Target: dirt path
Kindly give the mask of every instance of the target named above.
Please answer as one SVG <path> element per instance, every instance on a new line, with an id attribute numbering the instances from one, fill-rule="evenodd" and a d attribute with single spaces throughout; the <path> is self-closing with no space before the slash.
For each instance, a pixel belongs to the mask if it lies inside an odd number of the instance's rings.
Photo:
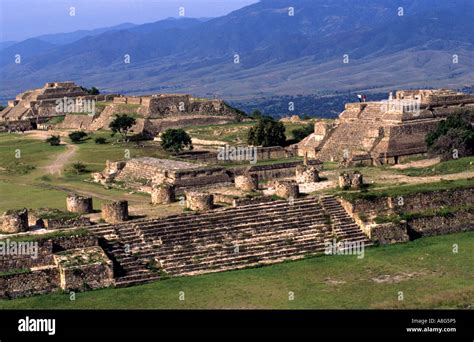
<path id="1" fill-rule="evenodd" d="M 49 165 L 45 167 L 46 172 L 50 174 L 61 174 L 65 167 L 65 166 L 74 155 L 76 152 L 78 148 L 76 145 L 66 144 L 66 146 L 67 150 L 64 152 L 59 154 L 55 160 Z"/>
<path id="2" fill-rule="evenodd" d="M 66 142 L 62 138 L 62 144 L 66 146 L 66 150 L 58 155 L 54 161 L 52 161 L 50 165 L 43 167 L 48 174 L 61 174 L 64 169 L 66 164 L 70 161 L 79 148 L 75 145 Z M 33 131 L 28 133 L 28 136 L 35 139 L 44 140 L 52 135 L 59 135 L 63 137 L 69 133 L 67 132 L 51 131 Z"/>
<path id="3" fill-rule="evenodd" d="M 432 158 L 430 159 L 425 159 L 417 161 L 410 162 L 405 164 L 398 164 L 391 167 L 394 169 L 398 169 L 417 168 L 422 168 L 431 166 L 439 163 L 440 162 L 440 158 Z"/>

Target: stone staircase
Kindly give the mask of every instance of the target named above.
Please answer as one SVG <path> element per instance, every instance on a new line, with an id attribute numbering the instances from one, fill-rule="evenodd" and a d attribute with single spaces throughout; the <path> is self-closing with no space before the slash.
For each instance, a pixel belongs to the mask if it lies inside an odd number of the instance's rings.
<path id="1" fill-rule="evenodd" d="M 333 241 L 335 233 L 339 240 L 368 242 L 367 238 L 338 202 L 332 197 L 315 198 L 311 197 L 292 201 L 277 201 L 231 208 L 219 209 L 202 213 L 185 214 L 158 219 L 136 221 L 115 225 L 102 225 L 88 228 L 101 239 L 101 244 L 108 255 L 114 261 L 116 270 L 116 286 L 129 286 L 156 280 L 163 276 L 176 276 L 202 274 L 257 266 L 302 258 L 306 256 L 324 253 L 327 244 Z M 159 267 L 152 269 L 147 267 L 153 259 Z M 332 219 L 328 223 L 328 214 Z"/>
<path id="2" fill-rule="evenodd" d="M 335 198 L 331 196 L 322 196 L 320 199 L 321 204 L 325 211 L 330 215 L 331 223 L 333 227 L 334 234 L 339 238 L 345 241 L 357 241 L 364 242 L 365 246 L 373 245 L 370 241 L 353 219 L 346 211 L 342 206 L 339 201 Z"/>
<path id="3" fill-rule="evenodd" d="M 141 259 L 137 254 L 141 250 L 146 251 L 151 247 L 141 240 L 136 232 L 133 224 L 127 224 L 112 225 L 92 227 L 88 229 L 101 238 L 100 243 L 106 253 L 114 263 L 115 279 L 115 283 L 117 287 L 122 287 L 141 284 L 161 278 L 146 267 L 146 260 Z"/>

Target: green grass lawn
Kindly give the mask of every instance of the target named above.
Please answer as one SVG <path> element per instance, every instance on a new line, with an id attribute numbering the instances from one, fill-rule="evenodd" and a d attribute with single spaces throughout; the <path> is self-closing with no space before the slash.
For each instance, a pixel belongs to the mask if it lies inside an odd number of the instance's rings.
<path id="1" fill-rule="evenodd" d="M 48 160 L 55 155 L 65 151 L 65 145 L 56 146 L 52 146 L 40 140 L 28 138 L 23 135 L 17 134 L 0 134 L 0 167 L 15 171 L 19 167 L 15 165 L 28 165 L 36 167 L 47 164 Z"/>
<path id="2" fill-rule="evenodd" d="M 474 171 L 474 157 L 467 157 L 441 162 L 435 165 L 429 167 L 419 168 L 410 168 L 398 170 L 396 170 L 400 173 L 411 177 L 430 176 L 450 174 L 463 172 L 470 171 Z"/>
<path id="3" fill-rule="evenodd" d="M 139 148 L 135 143 L 119 144 L 113 143 L 116 139 L 110 137 L 110 132 L 102 132 L 91 135 L 91 138 L 77 145 L 77 152 L 65 167 L 67 170 L 73 162 L 81 162 L 87 165 L 88 173 L 77 175 L 65 172 L 61 175 L 46 175 L 43 167 L 67 149 L 64 145 L 58 146 L 52 146 L 40 140 L 30 138 L 26 136 L 13 134 L 0 134 L 0 213 L 12 208 L 38 208 L 45 207 L 65 209 L 65 198 L 68 192 L 75 191 L 80 191 L 88 193 L 94 197 L 94 209 L 99 209 L 104 199 L 125 198 L 132 202 L 148 202 L 147 197 L 140 194 L 129 195 L 126 191 L 111 189 L 105 189 L 100 185 L 88 183 L 83 181 L 90 178 L 89 172 L 102 171 L 105 167 L 105 161 L 109 159 L 113 160 L 124 159 L 125 153 L 129 153 L 130 158 L 147 155 L 160 157 L 165 153 L 159 148 Z M 95 144 L 94 138 L 99 136 L 107 137 L 109 142 L 103 145 Z M 20 153 L 20 158 L 15 158 L 18 149 Z"/>
<path id="4" fill-rule="evenodd" d="M 472 308 L 474 301 L 474 275 L 472 271 L 474 263 L 474 231 L 420 239 L 409 243 L 366 249 L 364 259 L 358 259 L 354 256 L 323 256 L 258 268 L 190 277 L 174 278 L 134 287 L 117 289 L 105 289 L 76 294 L 76 301 L 70 301 L 69 294 L 58 293 L 19 299 L 0 301 L 0 309 L 123 309 L 136 308 L 153 309 L 157 308 L 186 309 L 238 308 L 245 309 L 318 309 L 339 308 L 343 309 L 388 308 Z M 453 244 L 459 245 L 458 253 L 453 253 Z M 179 300 L 180 291 L 184 292 L 184 300 Z M 289 300 L 289 292 L 294 293 L 294 300 Z M 403 292 L 403 300 L 398 300 L 400 292 Z"/>
<path id="5" fill-rule="evenodd" d="M 110 132 L 96 132 L 89 135 L 88 139 L 76 145 L 79 149 L 70 163 L 77 162 L 85 163 L 89 172 L 96 172 L 104 170 L 106 160 L 122 160 L 128 158 L 134 158 L 146 156 L 160 158 L 168 158 L 169 155 L 160 146 L 138 147 L 135 142 L 123 143 L 117 143 L 116 141 L 120 136 L 111 137 Z M 98 137 L 102 137 L 107 139 L 107 144 L 96 144 L 94 139 Z"/>

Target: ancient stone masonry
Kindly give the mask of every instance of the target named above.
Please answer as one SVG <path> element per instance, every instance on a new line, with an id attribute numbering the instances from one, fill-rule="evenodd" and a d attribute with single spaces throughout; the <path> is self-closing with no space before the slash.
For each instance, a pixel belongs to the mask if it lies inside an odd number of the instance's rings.
<path id="1" fill-rule="evenodd" d="M 108 287 L 114 285 L 114 279 L 113 264 L 100 247 L 95 246 L 81 249 L 75 249 L 62 252 L 54 255 L 54 260 L 59 270 L 60 282 L 60 289 L 72 291 L 83 291 L 93 289 Z"/>
<path id="2" fill-rule="evenodd" d="M 402 222 L 400 223 L 387 223 L 375 225 L 370 228 L 370 238 L 375 242 L 384 245 L 386 244 L 401 243 L 409 241 L 409 236 L 407 232 L 407 222 Z"/>
<path id="3" fill-rule="evenodd" d="M 169 128 L 176 128 L 199 125 L 216 124 L 222 124 L 235 121 L 238 115 L 236 111 L 227 105 L 222 100 L 204 99 L 197 99 L 189 95 L 175 94 L 153 94 L 155 95 L 137 96 L 114 96 L 112 103 L 107 103 L 105 108 L 89 122 L 83 121 L 76 115 L 73 119 L 71 114 L 67 116 L 62 126 L 64 128 L 76 128 L 79 123 L 84 129 L 91 130 L 97 130 L 107 127 L 117 114 L 127 114 L 137 116 L 137 123 L 131 130 L 136 133 L 141 133 L 152 137 Z"/>
<path id="4" fill-rule="evenodd" d="M 207 167 L 203 164 L 191 163 L 180 161 L 145 157 L 141 158 L 136 158 L 125 161 L 117 162 L 107 162 L 106 168 L 103 172 L 94 174 L 93 177 L 95 181 L 104 184 L 114 181 L 124 182 L 128 187 L 137 189 L 141 191 L 151 193 L 154 186 L 167 184 L 176 186 L 176 190 L 197 187 L 221 185 L 230 185 L 232 181 L 232 176 L 224 167 L 211 166 Z"/>
<path id="5" fill-rule="evenodd" d="M 318 198 L 305 198 L 292 201 L 279 200 L 211 210 L 157 219 L 137 220 L 133 224 L 103 225 L 89 228 L 92 232 L 106 241 L 106 252 L 115 262 L 116 269 L 123 269 L 122 273 L 116 276 L 116 286 L 129 286 L 159 279 L 162 274 L 169 276 L 190 275 L 230 270 L 298 259 L 309 255 L 325 253 L 326 243 L 332 243 L 336 231 L 339 241 L 363 242 L 367 247 L 371 243 L 349 216 L 344 216 L 345 211 L 337 201 L 333 203 L 327 198 L 323 207 Z M 124 244 L 138 246 L 132 257 L 123 253 Z M 145 267 L 151 260 L 158 266 L 155 272 Z M 326 220 L 329 215 L 332 219 L 332 225 Z"/>
<path id="6" fill-rule="evenodd" d="M 461 93 L 448 90 L 416 90 L 412 91 L 397 91 L 395 97 L 384 101 L 373 102 L 351 103 L 346 104 L 345 109 L 333 125 L 322 122 L 317 122 L 313 133 L 298 144 L 298 154 L 302 156 L 306 153 L 311 157 L 315 157 L 323 161 L 347 161 L 351 163 L 373 164 L 377 165 L 398 163 L 402 157 L 426 153 L 427 149 L 425 138 L 427 134 L 435 129 L 439 121 L 465 107 L 474 108 L 474 95 Z"/>
<path id="7" fill-rule="evenodd" d="M 98 244 L 98 237 L 91 235 L 72 234 L 72 235 L 49 238 L 36 235 L 25 243 L 35 242 L 37 246 L 36 253 L 8 255 L 0 255 L 0 272 L 5 273 L 0 276 L 0 298 L 14 298 L 39 294 L 43 294 L 59 290 L 73 290 L 78 291 L 110 286 L 114 284 L 112 263 Z M 19 243 L 13 237 L 0 240 L 2 244 L 8 244 Z"/>
<path id="8" fill-rule="evenodd" d="M 202 99 L 180 94 L 158 94 L 136 97 L 127 97 L 115 94 L 97 95 L 90 95 L 79 86 L 72 82 L 55 82 L 47 83 L 41 88 L 27 91 L 18 95 L 15 100 L 9 101 L 7 106 L 0 114 L 0 132 L 2 128 L 2 123 L 25 121 L 32 127 L 37 123 L 56 116 L 66 116 L 59 128 L 73 129 L 96 130 L 106 128 L 116 115 L 124 113 L 137 116 L 137 123 L 130 131 L 153 136 L 168 128 L 177 128 L 195 125 L 216 124 L 222 124 L 235 121 L 238 116 L 237 112 L 221 100 L 217 99 Z M 71 110 L 67 107 L 61 110 L 56 101 L 66 99 L 74 102 L 74 108 L 78 110 Z M 94 112 L 85 111 L 85 104 L 94 103 Z M 95 107 L 95 102 L 102 102 L 105 106 Z M 6 130 L 11 128 L 9 123 Z"/>
<path id="9" fill-rule="evenodd" d="M 28 230 L 28 209 L 20 209 L 18 210 L 10 210 L 4 213 L 2 219 L 3 223 L 2 224 L 2 232 L 7 233 L 13 233 L 24 232 Z"/>
<path id="10" fill-rule="evenodd" d="M 465 189 L 457 189 L 432 191 L 409 194 L 401 196 L 390 197 L 382 196 L 371 199 L 356 199 L 350 204 L 352 208 L 350 210 L 356 213 L 362 213 L 367 216 L 385 216 L 395 214 L 401 212 L 418 212 L 426 210 L 436 210 L 443 207 L 450 207 L 468 205 L 474 203 L 474 188 L 467 188 Z"/>
<path id="11" fill-rule="evenodd" d="M 175 187 L 174 185 L 166 184 L 162 184 L 158 185 L 155 185 L 152 189 L 151 196 L 151 200 L 152 204 L 160 205 L 161 204 L 167 204 L 171 203 L 175 201 Z"/>
<path id="12" fill-rule="evenodd" d="M 347 189 L 351 188 L 356 189 L 360 189 L 363 185 L 363 175 L 356 171 L 352 172 L 354 173 L 350 173 L 344 172 L 340 174 L 338 179 L 339 181 L 339 187 L 343 189 Z"/>
<path id="13" fill-rule="evenodd" d="M 104 171 L 92 175 L 94 181 L 103 184 L 112 184 L 116 181 L 122 186 L 151 194 L 153 186 L 165 184 L 174 185 L 177 193 L 196 188 L 210 188 L 218 186 L 227 186 L 232 184 L 237 176 L 248 174 L 261 180 L 295 177 L 296 167 L 302 164 L 302 161 L 276 163 L 268 165 L 254 165 L 247 167 L 240 167 L 226 168 L 218 166 L 207 166 L 202 164 L 180 161 L 143 157 L 115 162 L 107 161 Z M 316 174 L 322 167 L 322 163 L 316 160 L 309 160 L 307 168 L 309 173 L 306 177 L 310 179 L 316 179 Z"/>
<path id="14" fill-rule="evenodd" d="M 244 174 L 246 175 L 236 176 L 235 179 L 235 187 L 243 191 L 254 191 L 258 189 L 258 176 L 254 175 Z"/>
<path id="15" fill-rule="evenodd" d="M 13 121 L 48 118 L 67 114 L 69 111 L 67 107 L 62 109 L 57 106 L 57 100 L 62 100 L 65 98 L 73 100 L 75 104 L 82 104 L 84 100 L 105 101 L 107 96 L 101 95 L 94 96 L 90 95 L 73 82 L 54 82 L 52 83 L 47 83 L 41 88 L 27 91 L 18 95 L 15 100 L 9 101 L 7 106 L 4 110 L 0 112 L 0 121 L 6 121 L 11 122 Z"/>
<path id="16" fill-rule="evenodd" d="M 300 196 L 299 195 L 299 187 L 297 183 L 293 181 L 276 181 L 275 184 L 275 195 L 282 198 L 289 199 L 295 199 Z"/>
<path id="17" fill-rule="evenodd" d="M 319 180 L 319 171 L 313 166 L 302 165 L 298 165 L 296 168 L 296 175 L 295 173 L 296 182 L 302 184 L 307 183 L 318 182 Z"/>
<path id="18" fill-rule="evenodd" d="M 449 215 L 436 215 L 421 217 L 416 217 L 409 220 L 408 225 L 412 234 L 423 237 L 459 232 L 474 230 L 474 209 L 472 208 L 457 211 Z"/>
<path id="19" fill-rule="evenodd" d="M 128 201 L 117 201 L 115 202 L 102 204 L 102 208 L 101 209 L 102 213 L 102 217 L 106 222 L 111 223 L 117 223 L 125 221 L 129 219 L 128 212 Z"/>
<path id="20" fill-rule="evenodd" d="M 214 208 L 214 197 L 212 194 L 195 192 L 186 192 L 186 205 L 189 209 L 197 211 L 205 211 L 210 210 Z"/>
<path id="21" fill-rule="evenodd" d="M 66 199 L 66 203 L 67 209 L 69 212 L 78 213 L 92 213 L 93 211 L 93 207 L 92 198 L 90 197 L 81 196 L 76 194 L 69 194 Z"/>

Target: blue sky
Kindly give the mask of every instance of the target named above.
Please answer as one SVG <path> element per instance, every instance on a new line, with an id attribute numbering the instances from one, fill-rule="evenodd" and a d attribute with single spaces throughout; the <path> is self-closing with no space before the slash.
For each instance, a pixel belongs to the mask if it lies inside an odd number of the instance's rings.
<path id="1" fill-rule="evenodd" d="M 186 17 L 215 17 L 224 15 L 232 11 L 253 3 L 259 0 L 0 0 L 0 41 L 21 40 L 44 34 L 70 32 L 82 29 L 91 29 L 116 25 L 122 23 L 129 22 L 137 24 L 151 22 L 170 17 L 177 17 L 179 7 L 184 7 Z M 75 7 L 75 16 L 70 16 L 69 11 L 71 6 Z"/>

